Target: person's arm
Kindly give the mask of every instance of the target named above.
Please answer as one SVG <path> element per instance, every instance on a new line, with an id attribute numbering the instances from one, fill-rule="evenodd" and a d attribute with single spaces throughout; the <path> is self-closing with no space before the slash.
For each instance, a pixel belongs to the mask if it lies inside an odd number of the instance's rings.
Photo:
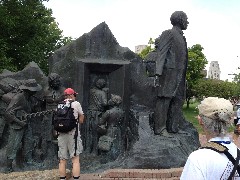
<path id="1" fill-rule="evenodd" d="M 9 120 L 10 123 L 14 122 L 23 127 L 27 124 L 27 121 L 25 120 L 21 120 L 16 117 L 14 116 L 16 115 L 12 115 L 14 114 L 8 111 L 6 111 L 4 115 L 5 115 L 5 118 Z"/>
<path id="2" fill-rule="evenodd" d="M 157 76 L 161 76 L 163 71 L 163 67 L 164 67 L 167 55 L 168 52 L 171 47 L 172 41 L 172 34 L 170 30 L 165 30 L 167 31 L 163 31 L 160 37 L 156 39 L 155 45 L 156 47 L 157 56 L 156 63 L 156 68 L 155 75 Z"/>
<path id="3" fill-rule="evenodd" d="M 84 121 L 84 114 L 80 103 L 76 101 L 74 102 L 76 102 L 75 107 L 78 113 L 78 119 L 80 124 L 82 124 Z"/>
<path id="4" fill-rule="evenodd" d="M 84 117 L 86 117 L 84 115 L 79 113 L 79 122 L 81 125 L 84 121 Z"/>
<path id="5" fill-rule="evenodd" d="M 21 107 L 22 105 L 22 99 L 20 95 L 15 95 L 17 96 L 14 96 L 6 109 L 5 113 L 4 114 L 5 118 L 9 123 L 13 123 L 14 122 L 18 124 L 23 127 L 27 124 L 27 119 L 23 116 L 26 114 L 24 110 L 23 111 Z"/>

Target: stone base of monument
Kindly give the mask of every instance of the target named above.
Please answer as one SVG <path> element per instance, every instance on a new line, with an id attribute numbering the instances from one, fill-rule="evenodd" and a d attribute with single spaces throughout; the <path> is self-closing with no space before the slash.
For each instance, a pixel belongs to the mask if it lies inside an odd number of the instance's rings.
<path id="1" fill-rule="evenodd" d="M 193 127 L 191 123 L 185 122 L 185 126 L 181 133 L 172 134 L 173 138 L 169 138 L 158 135 L 154 135 L 154 133 L 149 124 L 149 118 L 148 113 L 143 112 L 138 115 L 139 119 L 139 123 L 138 128 L 139 138 L 128 153 L 127 158 L 120 164 L 125 168 L 131 168 L 154 169 L 163 169 L 172 168 L 183 167 L 189 155 L 192 151 L 196 149 L 200 146 L 199 139 L 197 131 Z"/>
<path id="2" fill-rule="evenodd" d="M 166 141 L 166 138 L 162 137 L 150 137 L 145 139 L 146 141 L 145 143 L 139 142 L 136 143 L 133 148 L 129 153 L 128 158 L 123 163 L 125 168 L 132 168 L 161 169 L 176 167 L 183 167 L 190 152 L 185 149 L 189 148 L 182 145 L 187 143 L 187 142 L 192 140 L 191 136 L 187 136 L 181 135 L 181 139 L 177 138 L 178 137 L 172 138 L 168 138 Z M 160 144 L 157 147 L 156 144 Z"/>
<path id="3" fill-rule="evenodd" d="M 138 129 L 139 137 L 138 141 L 134 144 L 132 148 L 128 154 L 128 158 L 121 164 L 126 168 L 133 168 L 156 169 L 164 169 L 178 167 L 183 167 L 189 155 L 192 151 L 196 149 L 200 146 L 198 134 L 195 128 L 194 129 L 191 123 L 185 122 L 185 128 L 180 133 L 170 134 L 174 137 L 168 138 L 158 135 L 154 135 L 153 131 L 149 125 L 149 118 L 148 114 L 143 112 L 139 114 L 139 122 Z"/>
<path id="4" fill-rule="evenodd" d="M 83 173 L 101 173 L 109 169 L 164 169 L 179 168 L 184 166 L 188 157 L 191 152 L 195 150 L 200 146 L 198 133 L 191 123 L 185 122 L 183 130 L 181 130 L 181 133 L 172 134 L 173 138 L 169 138 L 158 135 L 155 135 L 149 123 L 149 112 L 138 112 L 136 117 L 138 122 L 138 132 L 139 137 L 136 141 L 132 146 L 128 152 L 123 155 L 119 156 L 117 160 L 104 164 L 102 164 L 96 161 L 90 165 L 88 164 L 85 168 L 85 165 L 82 166 Z"/>

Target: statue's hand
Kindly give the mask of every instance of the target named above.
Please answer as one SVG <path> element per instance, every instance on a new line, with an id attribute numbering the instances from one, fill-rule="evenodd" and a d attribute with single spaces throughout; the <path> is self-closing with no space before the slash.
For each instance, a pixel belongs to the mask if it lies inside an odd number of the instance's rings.
<path id="1" fill-rule="evenodd" d="M 25 121 L 21 121 L 20 120 L 19 125 L 23 127 L 27 125 L 27 122 Z"/>
<path id="2" fill-rule="evenodd" d="M 17 118 L 14 118 L 14 122 L 21 126 L 22 127 L 26 126 L 27 124 L 27 119 L 21 118 L 21 120 Z"/>

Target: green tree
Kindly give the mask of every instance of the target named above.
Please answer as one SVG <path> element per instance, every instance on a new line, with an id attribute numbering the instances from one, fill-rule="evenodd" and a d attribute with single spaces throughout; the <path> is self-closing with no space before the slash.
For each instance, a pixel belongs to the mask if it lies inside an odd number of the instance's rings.
<path id="1" fill-rule="evenodd" d="M 234 96 L 238 95 L 236 93 L 237 84 L 235 82 L 231 82 L 219 80 L 213 79 L 202 79 L 196 84 L 194 88 L 199 98 L 202 98 L 203 96 L 208 97 L 219 97 L 227 99 L 233 96 Z"/>
<path id="2" fill-rule="evenodd" d="M 139 56 L 143 59 L 152 51 L 155 49 L 151 46 L 154 46 L 154 41 L 151 37 L 148 42 L 148 44 L 146 48 L 142 50 L 139 54 Z"/>
<path id="3" fill-rule="evenodd" d="M 46 8 L 42 3 L 49 0 L 0 0 L 0 44 L 0 73 L 3 69 L 7 69 L 13 71 L 18 71 L 23 69 L 29 62 L 34 61 L 38 64 L 41 69 L 47 74 L 48 72 L 48 59 L 51 53 L 63 45 L 71 41 L 71 37 L 63 37 L 62 32 L 58 27 L 54 17 L 52 17 L 52 10 Z"/>
<path id="4" fill-rule="evenodd" d="M 197 95 L 195 90 L 194 87 L 198 82 L 200 80 L 204 77 L 204 75 L 203 71 L 207 63 L 208 63 L 206 58 L 202 51 L 203 51 L 203 47 L 199 44 L 196 44 L 189 48 L 188 49 L 188 62 L 186 78 L 187 82 L 187 91 L 186 96 L 187 104 L 187 108 L 189 108 L 189 105 L 191 97 Z"/>

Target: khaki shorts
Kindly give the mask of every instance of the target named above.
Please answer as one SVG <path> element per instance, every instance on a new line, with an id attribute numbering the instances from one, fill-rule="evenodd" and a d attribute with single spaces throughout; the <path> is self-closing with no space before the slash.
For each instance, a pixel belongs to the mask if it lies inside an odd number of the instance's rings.
<path id="1" fill-rule="evenodd" d="M 59 159 L 69 159 L 69 157 L 72 158 L 74 157 L 75 149 L 75 141 L 74 137 L 75 131 L 71 132 L 73 133 L 60 133 L 58 136 L 58 148 L 59 146 L 58 155 Z M 76 156 L 78 156 L 83 150 L 82 141 L 80 136 L 78 136 L 77 139 L 77 145 Z"/>

